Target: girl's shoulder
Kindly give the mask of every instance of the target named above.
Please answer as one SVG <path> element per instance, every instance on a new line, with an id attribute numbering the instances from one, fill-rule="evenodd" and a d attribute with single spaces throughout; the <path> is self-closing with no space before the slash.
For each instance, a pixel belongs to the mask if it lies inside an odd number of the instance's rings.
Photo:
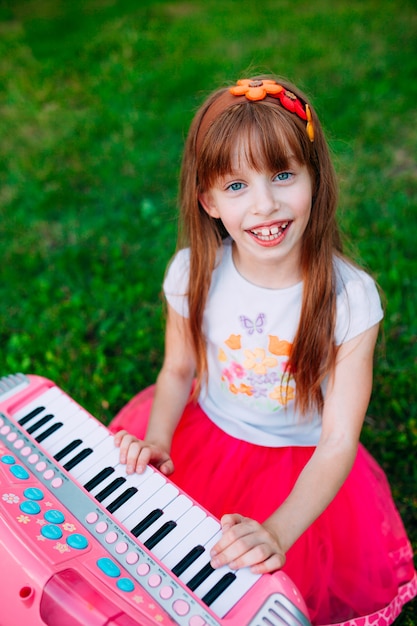
<path id="1" fill-rule="evenodd" d="M 383 317 L 383 312 L 380 295 L 374 279 L 364 270 L 345 258 L 334 256 L 334 266 L 336 297 L 336 306 L 337 310 L 335 336 L 337 346 L 351 339 L 380 322 Z"/>

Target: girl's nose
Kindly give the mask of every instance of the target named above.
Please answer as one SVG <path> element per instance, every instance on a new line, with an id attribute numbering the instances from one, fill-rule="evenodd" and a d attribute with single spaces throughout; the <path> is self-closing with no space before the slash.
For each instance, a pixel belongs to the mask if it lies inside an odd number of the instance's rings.
<path id="1" fill-rule="evenodd" d="M 262 181 L 255 189 L 254 209 L 253 213 L 263 215 L 268 215 L 279 208 L 279 203 L 275 193 L 274 192 L 272 185 L 269 181 Z"/>

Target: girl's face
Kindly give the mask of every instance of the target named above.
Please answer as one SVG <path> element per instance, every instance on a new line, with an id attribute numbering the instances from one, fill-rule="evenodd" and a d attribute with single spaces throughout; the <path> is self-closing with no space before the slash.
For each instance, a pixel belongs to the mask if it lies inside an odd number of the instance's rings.
<path id="1" fill-rule="evenodd" d="M 221 177 L 208 191 L 200 195 L 200 203 L 211 217 L 220 219 L 234 242 L 233 257 L 237 270 L 248 280 L 260 286 L 272 288 L 282 288 L 290 286 L 302 280 L 300 264 L 302 239 L 311 214 L 312 196 L 312 183 L 307 167 L 298 163 L 294 158 L 289 158 L 289 167 L 282 171 L 273 172 L 259 171 L 235 157 L 231 173 Z"/>

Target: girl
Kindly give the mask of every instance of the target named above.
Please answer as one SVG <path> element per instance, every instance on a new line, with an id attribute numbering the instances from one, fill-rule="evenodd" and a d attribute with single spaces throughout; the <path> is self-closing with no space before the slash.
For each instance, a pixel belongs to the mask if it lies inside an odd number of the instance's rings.
<path id="1" fill-rule="evenodd" d="M 185 147 L 180 186 L 181 232 L 179 249 L 169 268 L 163 285 L 168 305 L 165 359 L 155 387 L 138 394 L 116 417 L 111 426 L 128 472 L 142 472 L 150 462 L 221 520 L 224 535 L 211 552 L 213 568 L 226 564 L 235 569 L 248 566 L 258 574 L 283 568 L 298 586 L 308 606 L 313 624 L 392 624 L 403 604 L 417 593 L 412 551 L 382 471 L 358 441 L 371 393 L 373 356 L 382 310 L 374 280 L 344 257 L 335 219 L 337 188 L 329 152 L 318 117 L 301 92 L 286 82 L 263 78 L 239 81 L 237 86 L 216 91 L 195 115 Z"/>

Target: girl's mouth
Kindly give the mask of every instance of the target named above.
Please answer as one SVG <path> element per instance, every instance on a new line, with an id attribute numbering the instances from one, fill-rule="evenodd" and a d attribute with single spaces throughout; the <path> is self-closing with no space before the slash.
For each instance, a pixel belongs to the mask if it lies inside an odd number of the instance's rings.
<path id="1" fill-rule="evenodd" d="M 264 226 L 264 227 L 254 229 L 249 231 L 252 235 L 261 241 L 269 242 L 274 241 L 280 238 L 283 234 L 289 225 L 289 220 L 278 225 L 276 224 L 272 226 L 268 227 Z"/>

